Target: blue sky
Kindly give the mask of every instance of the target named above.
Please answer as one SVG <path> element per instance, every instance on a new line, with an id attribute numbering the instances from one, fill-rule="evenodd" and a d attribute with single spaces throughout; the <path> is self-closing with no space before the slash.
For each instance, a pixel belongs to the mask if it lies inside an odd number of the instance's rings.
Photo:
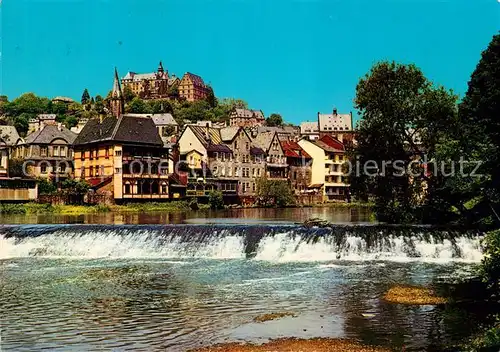
<path id="1" fill-rule="evenodd" d="M 290 122 L 315 119 L 317 111 L 328 112 L 335 106 L 342 112 L 352 111 L 356 83 L 377 60 L 391 60 L 417 64 L 431 80 L 464 95 L 470 75 L 491 38 L 500 28 L 500 2 L 496 0 L 338 0 L 194 0 L 3 0 L 0 5 L 1 37 L 1 93 L 13 98 L 25 92 L 52 97 L 59 95 L 80 99 L 83 89 L 87 87 L 92 95 L 105 95 L 112 85 L 113 69 L 116 65 L 122 77 L 129 71 L 150 72 L 156 69 L 159 61 L 163 61 L 165 68 L 179 76 L 188 71 L 198 74 L 213 86 L 217 96 L 243 98 L 254 108 L 263 110 L 266 115 L 278 111 Z"/>

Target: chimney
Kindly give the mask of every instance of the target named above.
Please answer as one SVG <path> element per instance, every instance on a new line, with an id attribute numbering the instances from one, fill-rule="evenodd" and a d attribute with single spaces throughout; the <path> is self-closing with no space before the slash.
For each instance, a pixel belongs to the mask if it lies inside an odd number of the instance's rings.
<path id="1" fill-rule="evenodd" d="M 59 131 L 62 131 L 62 123 L 60 122 L 58 122 L 57 127 Z"/>

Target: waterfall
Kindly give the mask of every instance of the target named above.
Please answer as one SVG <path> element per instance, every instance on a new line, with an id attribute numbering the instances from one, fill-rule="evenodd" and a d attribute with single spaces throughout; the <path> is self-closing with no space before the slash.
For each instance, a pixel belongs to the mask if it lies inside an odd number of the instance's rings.
<path id="1" fill-rule="evenodd" d="M 454 261 L 478 262 L 482 259 L 481 242 L 482 234 L 472 231 L 449 230 L 429 227 L 407 227 L 339 225 L 332 228 L 308 228 L 300 226 L 231 225 L 51 225 L 32 225 L 28 226 L 0 226 L 0 259 L 27 257 L 106 258 L 149 258 L 244 259 L 279 262 L 351 260 L 356 261 L 384 260 L 393 261 L 424 261 L 444 263 Z"/>

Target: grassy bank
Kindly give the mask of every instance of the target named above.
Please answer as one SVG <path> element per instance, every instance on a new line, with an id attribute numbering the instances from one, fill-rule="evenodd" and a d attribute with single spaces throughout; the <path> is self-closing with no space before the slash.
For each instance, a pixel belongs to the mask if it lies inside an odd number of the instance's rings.
<path id="1" fill-rule="evenodd" d="M 332 202 L 330 203 L 326 203 L 314 205 L 313 207 L 322 207 L 343 208 L 372 208 L 373 204 L 372 203 L 358 202 L 353 202 L 349 203 L 343 202 Z"/>
<path id="2" fill-rule="evenodd" d="M 0 204 L 0 214 L 23 215 L 53 214 L 70 215 L 90 214 L 112 212 L 137 212 L 135 213 L 161 211 L 167 212 L 186 211 L 191 209 L 187 201 L 176 201 L 175 202 L 161 203 L 134 203 L 122 205 L 94 205 L 90 206 L 80 205 L 58 205 L 31 203 L 19 204 Z"/>

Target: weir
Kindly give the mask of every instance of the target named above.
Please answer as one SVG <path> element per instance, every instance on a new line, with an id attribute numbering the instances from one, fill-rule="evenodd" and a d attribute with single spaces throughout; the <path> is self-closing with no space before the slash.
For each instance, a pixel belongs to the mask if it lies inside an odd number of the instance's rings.
<path id="1" fill-rule="evenodd" d="M 21 225 L 21 226 L 0 226 L 0 259 L 20 257 L 131 258 L 181 258 L 204 259 L 244 259 L 270 261 L 301 261 L 366 260 L 417 261 L 446 262 L 455 261 L 478 262 L 482 259 L 481 240 L 482 234 L 478 231 L 417 226 L 359 225 L 336 225 L 326 228 L 311 228 L 295 225 L 101 225 Z"/>

